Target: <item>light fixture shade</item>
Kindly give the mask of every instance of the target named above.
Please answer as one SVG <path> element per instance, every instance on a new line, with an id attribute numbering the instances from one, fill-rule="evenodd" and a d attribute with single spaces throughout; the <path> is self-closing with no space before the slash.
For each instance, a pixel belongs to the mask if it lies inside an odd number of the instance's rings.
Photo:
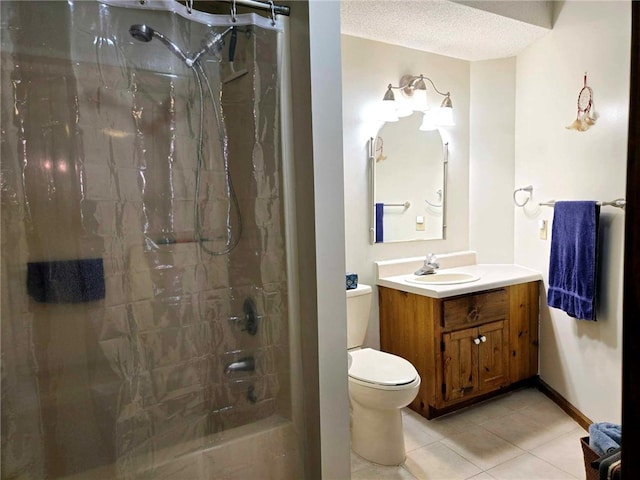
<path id="1" fill-rule="evenodd" d="M 412 84 L 412 109 L 415 111 L 425 111 L 429 109 L 427 98 L 427 92 L 426 85 L 422 77 L 420 77 Z"/>
<path id="2" fill-rule="evenodd" d="M 402 94 L 395 102 L 396 112 L 397 116 L 401 118 L 410 116 L 414 113 L 412 107 L 411 102 L 405 98 Z"/>
<path id="3" fill-rule="evenodd" d="M 389 84 L 382 101 L 380 102 L 378 106 L 376 115 L 378 120 L 386 122 L 396 122 L 400 120 L 396 112 L 397 106 L 394 95 L 392 90 L 392 86 L 393 85 Z"/>
<path id="4" fill-rule="evenodd" d="M 455 123 L 453 119 L 453 108 L 451 99 L 449 93 L 447 93 L 440 106 L 438 110 L 438 119 L 437 124 L 443 126 L 455 126 Z"/>
<path id="5" fill-rule="evenodd" d="M 396 112 L 396 102 L 392 100 L 383 100 L 379 102 L 377 114 L 377 119 L 386 122 L 396 122 L 400 120 Z"/>
<path id="6" fill-rule="evenodd" d="M 438 107 L 438 115 L 437 124 L 441 126 L 455 126 L 455 123 L 453 119 L 453 109 L 450 107 Z"/>
<path id="7" fill-rule="evenodd" d="M 424 113 L 423 120 L 419 128 L 420 131 L 432 131 L 437 129 L 437 125 L 434 121 L 433 115 L 431 111 L 428 111 Z"/>
<path id="8" fill-rule="evenodd" d="M 426 90 L 416 89 L 413 93 L 411 103 L 411 108 L 415 111 L 425 111 L 429 109 L 427 98 L 427 94 Z"/>
<path id="9" fill-rule="evenodd" d="M 389 84 L 386 92 L 383 98 L 384 101 L 395 101 L 395 97 L 392 90 L 392 86 L 393 85 Z"/>

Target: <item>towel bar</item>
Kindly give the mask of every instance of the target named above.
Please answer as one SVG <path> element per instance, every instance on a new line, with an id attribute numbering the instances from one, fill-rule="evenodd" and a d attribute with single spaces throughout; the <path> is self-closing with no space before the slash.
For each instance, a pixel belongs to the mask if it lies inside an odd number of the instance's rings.
<path id="1" fill-rule="evenodd" d="M 604 201 L 600 201 L 596 202 L 597 205 L 602 206 L 613 206 L 619 208 L 624 209 L 626 205 L 626 199 L 621 198 L 606 202 Z M 557 201 L 553 200 L 552 201 L 544 202 L 539 203 L 540 206 L 548 206 L 553 207 Z"/>
<path id="2" fill-rule="evenodd" d="M 407 201 L 403 203 L 384 203 L 382 204 L 386 207 L 403 207 L 406 209 L 408 209 L 411 205 L 412 204 L 408 201 Z"/>

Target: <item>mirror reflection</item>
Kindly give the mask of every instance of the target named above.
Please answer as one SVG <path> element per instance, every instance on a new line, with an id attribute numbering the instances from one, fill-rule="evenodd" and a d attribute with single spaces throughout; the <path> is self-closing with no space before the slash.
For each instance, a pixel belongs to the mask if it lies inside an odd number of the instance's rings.
<path id="1" fill-rule="evenodd" d="M 443 140 L 438 130 L 424 131 L 419 130 L 422 120 L 422 112 L 415 113 L 398 121 L 385 123 L 378 133 L 374 143 L 374 214 L 375 243 L 439 239 L 444 238 L 444 217 L 446 190 Z"/>

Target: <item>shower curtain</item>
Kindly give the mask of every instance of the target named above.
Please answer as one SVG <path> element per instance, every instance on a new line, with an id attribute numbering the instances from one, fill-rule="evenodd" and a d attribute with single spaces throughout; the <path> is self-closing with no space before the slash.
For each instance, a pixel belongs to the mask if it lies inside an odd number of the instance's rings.
<path id="1" fill-rule="evenodd" d="M 265 436 L 265 452 L 223 454 L 216 447 L 291 421 L 291 396 L 287 256 L 285 239 L 279 51 L 283 26 L 257 14 L 215 15 L 192 11 L 174 1 L 1 1 L 1 201 L 2 478 L 212 478 L 211 463 L 225 457 L 224 478 L 246 478 L 258 464 L 263 477 L 296 476 L 300 465 L 299 440 L 290 434 L 280 450 Z M 207 50 L 197 63 L 202 67 L 201 77 L 156 36 L 144 43 L 129 35 L 131 25 L 148 25 L 190 56 L 201 50 L 207 35 L 235 26 L 235 57 L 227 34 L 219 52 Z"/>

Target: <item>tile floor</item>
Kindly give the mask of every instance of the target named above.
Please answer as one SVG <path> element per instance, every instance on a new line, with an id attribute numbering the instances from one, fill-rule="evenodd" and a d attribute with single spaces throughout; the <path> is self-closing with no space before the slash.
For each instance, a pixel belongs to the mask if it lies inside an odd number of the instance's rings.
<path id="1" fill-rule="evenodd" d="M 409 409 L 403 409 L 405 445 L 408 457 L 402 466 L 387 467 L 371 463 L 351 452 L 352 480 L 402 479 L 457 480 L 513 479 L 536 480 L 585 479 L 583 457 L 579 439 L 588 433 L 583 429 L 546 396 L 534 388 L 525 388 L 439 418 L 429 421 Z"/>

